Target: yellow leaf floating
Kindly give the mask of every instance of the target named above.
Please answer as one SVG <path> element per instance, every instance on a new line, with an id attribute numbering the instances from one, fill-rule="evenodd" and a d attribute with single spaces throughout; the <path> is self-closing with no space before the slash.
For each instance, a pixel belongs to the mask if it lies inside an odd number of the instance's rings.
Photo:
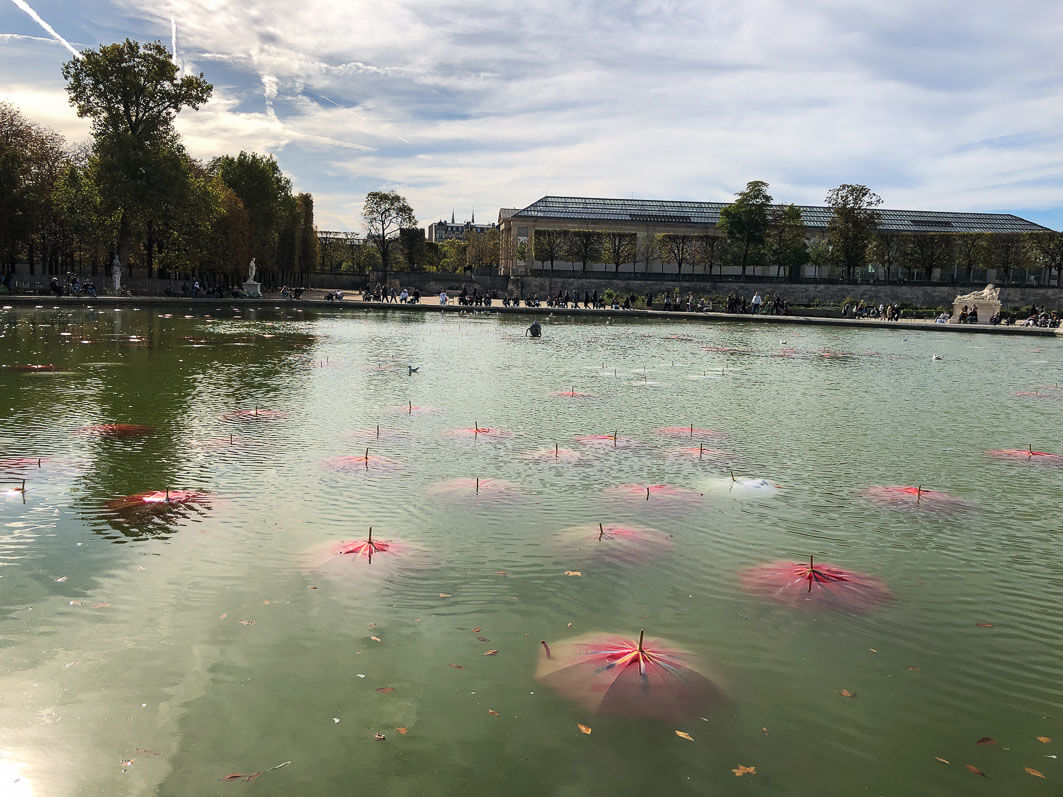
<path id="1" fill-rule="evenodd" d="M 484 652 L 483 656 L 493 656 L 497 655 L 499 651 L 496 649 L 492 649 Z"/>
<path id="2" fill-rule="evenodd" d="M 1029 767 L 1025 767 L 1024 770 L 1027 773 L 1033 776 L 1043 779 L 1047 779 L 1045 775 L 1039 771 L 1035 769 Z"/>
<path id="3" fill-rule="evenodd" d="M 693 742 L 694 740 L 692 736 L 688 733 L 680 730 L 675 730 L 675 734 L 679 737 L 687 740 Z"/>
<path id="4" fill-rule="evenodd" d="M 1048 744 L 1053 740 L 1049 737 L 1043 736 L 1037 736 L 1036 739 L 1043 744 Z"/>
<path id="5" fill-rule="evenodd" d="M 731 770 L 735 775 L 736 777 L 740 777 L 746 774 L 756 774 L 756 766 L 749 766 L 739 765 L 738 767 Z"/>
<path id="6" fill-rule="evenodd" d="M 941 763 L 948 765 L 952 763 L 946 759 L 939 756 L 934 756 L 934 759 Z"/>
<path id="7" fill-rule="evenodd" d="M 584 734 L 588 734 L 588 735 L 592 733 L 592 728 L 583 724 L 577 723 L 579 730 Z"/>
<path id="8" fill-rule="evenodd" d="M 569 571 L 565 571 L 565 575 L 568 576 L 582 576 L 582 572 L 580 571 L 568 570 Z"/>

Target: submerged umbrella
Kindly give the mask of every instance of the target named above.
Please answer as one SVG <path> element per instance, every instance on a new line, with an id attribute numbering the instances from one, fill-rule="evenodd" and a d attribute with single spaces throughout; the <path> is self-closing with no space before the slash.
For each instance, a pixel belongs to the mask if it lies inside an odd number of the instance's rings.
<path id="1" fill-rule="evenodd" d="M 684 447 L 671 451 L 666 455 L 672 458 L 677 458 L 692 459 L 707 462 L 717 462 L 734 458 L 733 454 L 727 451 L 705 447 L 702 443 L 697 446 Z"/>
<path id="2" fill-rule="evenodd" d="M 1063 465 L 1063 455 L 1033 450 L 1032 446 L 1027 449 L 1012 449 L 990 450 L 985 452 L 987 456 L 999 459 L 1032 462 L 1048 465 Z"/>
<path id="3" fill-rule="evenodd" d="M 86 426 L 76 430 L 80 433 L 111 437 L 122 437 L 148 435 L 156 432 L 156 427 L 148 425 L 134 424 L 102 424 Z"/>
<path id="4" fill-rule="evenodd" d="M 415 566 L 419 551 L 418 547 L 398 542 L 393 539 L 381 539 L 374 536 L 371 526 L 367 537 L 359 540 L 345 540 L 317 545 L 301 556 L 301 567 L 308 572 L 314 572 L 348 581 L 352 574 L 386 576 L 401 561 L 406 566 Z"/>
<path id="5" fill-rule="evenodd" d="M 725 494 L 735 498 L 752 498 L 767 497 L 777 495 L 781 485 L 760 477 L 736 477 L 732 471 L 728 477 L 710 479 L 701 483 L 706 493 L 719 494 Z"/>
<path id="6" fill-rule="evenodd" d="M 44 463 L 50 462 L 49 458 L 43 457 L 9 457 L 0 459 L 0 473 L 42 468 Z"/>
<path id="7" fill-rule="evenodd" d="M 869 487 L 862 493 L 866 499 L 883 506 L 923 509 L 946 512 L 960 510 L 970 506 L 968 501 L 945 492 L 926 489 L 921 486 L 882 485 Z"/>
<path id="8" fill-rule="evenodd" d="M 360 456 L 354 455 L 333 457 L 325 460 L 321 463 L 327 468 L 344 472 L 384 470 L 395 470 L 403 465 L 400 461 L 384 456 L 372 454 L 366 449 L 365 454 Z"/>
<path id="9" fill-rule="evenodd" d="M 521 494 L 521 489 L 514 483 L 500 479 L 477 477 L 473 478 L 454 478 L 437 482 L 428 486 L 426 490 L 427 495 L 453 500 L 472 498 L 503 500 L 513 498 Z"/>
<path id="10" fill-rule="evenodd" d="M 690 504 L 700 501 L 702 495 L 695 490 L 668 484 L 623 484 L 608 488 L 603 492 L 607 496 L 613 496 L 633 500 L 647 501 L 652 503 L 661 502 L 668 504 Z"/>
<path id="11" fill-rule="evenodd" d="M 580 392 L 576 391 L 574 388 L 567 391 L 553 391 L 548 394 L 551 396 L 558 397 L 581 398 L 596 398 L 595 394 Z"/>
<path id="12" fill-rule="evenodd" d="M 475 439 L 498 439 L 509 438 L 514 435 L 511 431 L 503 429 L 488 427 L 480 427 L 477 422 L 473 427 L 453 429 L 446 432 L 447 435 L 461 437 L 471 437 Z"/>
<path id="13" fill-rule="evenodd" d="M 672 549 L 674 540 L 667 534 L 654 528 L 632 526 L 621 524 L 607 524 L 599 523 L 575 526 L 561 532 L 559 538 L 562 547 L 600 556 L 631 561 L 640 561 L 653 558 Z"/>
<path id="14" fill-rule="evenodd" d="M 615 431 L 611 434 L 581 435 L 575 436 L 574 440 L 582 445 L 608 447 L 633 447 L 637 445 L 636 441 L 631 438 L 620 436 Z"/>
<path id="15" fill-rule="evenodd" d="M 400 552 L 401 548 L 393 541 L 373 539 L 372 527 L 369 527 L 368 537 L 364 540 L 352 541 L 342 541 L 330 547 L 330 554 L 334 556 L 364 558 L 371 564 L 374 555 L 386 554 L 394 555 Z"/>
<path id="16" fill-rule="evenodd" d="M 621 715 L 662 720 L 673 723 L 701 715 L 724 702 L 725 694 L 703 671 L 704 665 L 696 655 L 659 639 L 645 639 L 641 630 L 637 641 L 614 635 L 587 635 L 550 645 L 545 641 L 541 643 L 536 679 L 595 713 Z"/>
<path id="17" fill-rule="evenodd" d="M 221 415 L 222 420 L 237 422 L 252 422 L 284 419 L 288 417 L 289 413 L 285 411 L 261 408 L 248 409 L 234 410 Z"/>
<path id="18" fill-rule="evenodd" d="M 519 455 L 521 459 L 535 462 L 563 464 L 570 464 L 584 459 L 585 455 L 574 449 L 564 448 L 556 444 L 550 447 L 532 450 Z"/>
<path id="19" fill-rule="evenodd" d="M 704 437 L 716 438 L 725 436 L 722 432 L 716 430 L 696 427 L 692 424 L 688 426 L 673 426 L 659 427 L 655 431 L 658 435 L 683 438 Z"/>
<path id="20" fill-rule="evenodd" d="M 808 563 L 778 562 L 755 567 L 739 573 L 742 586 L 749 592 L 795 607 L 829 607 L 859 611 L 865 611 L 892 598 L 892 594 L 882 581 L 870 575 L 844 570 L 829 564 L 816 564 L 810 554 Z"/>
<path id="21" fill-rule="evenodd" d="M 207 504 L 211 501 L 207 494 L 192 490 L 155 490 L 121 497 L 107 502 L 108 508 L 118 511 L 157 510 L 164 510 L 170 507 L 189 504 Z"/>

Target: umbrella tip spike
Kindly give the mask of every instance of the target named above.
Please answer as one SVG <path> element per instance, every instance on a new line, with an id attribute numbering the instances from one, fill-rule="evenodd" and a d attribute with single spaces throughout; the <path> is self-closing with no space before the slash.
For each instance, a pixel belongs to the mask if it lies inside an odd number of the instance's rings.
<path id="1" fill-rule="evenodd" d="M 643 650 L 644 633 L 644 629 L 640 629 L 640 632 L 638 648 L 641 653 Z"/>

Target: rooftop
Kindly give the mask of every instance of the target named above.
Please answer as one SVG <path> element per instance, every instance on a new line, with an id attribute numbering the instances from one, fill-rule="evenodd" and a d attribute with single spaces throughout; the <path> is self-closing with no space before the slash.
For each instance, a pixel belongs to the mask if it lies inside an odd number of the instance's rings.
<path id="1" fill-rule="evenodd" d="M 731 203 L 547 196 L 512 214 L 513 219 L 530 218 L 664 223 L 679 224 L 717 224 L 721 210 Z M 1012 214 L 900 210 L 876 208 L 880 220 L 879 229 L 901 232 L 1038 232 L 1050 229 Z M 829 206 L 799 206 L 805 226 L 825 229 L 833 213 Z"/>

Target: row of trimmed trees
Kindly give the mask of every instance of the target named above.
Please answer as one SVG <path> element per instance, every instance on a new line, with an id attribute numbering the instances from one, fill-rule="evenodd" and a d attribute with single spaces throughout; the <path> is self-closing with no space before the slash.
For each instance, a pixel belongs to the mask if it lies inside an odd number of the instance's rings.
<path id="1" fill-rule="evenodd" d="M 200 76 L 182 75 L 161 43 L 140 44 L 130 40 L 83 52 L 62 67 L 69 95 L 78 115 L 92 119 L 92 143 L 83 147 L 70 146 L 59 133 L 28 121 L 10 104 L 0 102 L 0 270 L 27 262 L 31 274 L 104 274 L 115 255 L 130 275 L 170 277 L 191 276 L 222 284 L 242 283 L 250 258 L 257 259 L 259 279 L 265 283 L 298 282 L 300 273 L 314 268 L 319 260 L 312 195 L 296 192 L 273 158 L 246 152 L 202 162 L 189 157 L 172 123 L 182 108 L 197 108 L 209 99 L 213 87 Z"/>
<path id="2" fill-rule="evenodd" d="M 830 191 L 825 200 L 833 212 L 824 235 L 809 236 L 799 206 L 774 204 L 764 181 L 751 181 L 731 205 L 721 209 L 719 223 L 707 232 L 667 233 L 639 238 L 635 233 L 560 229 L 535 229 L 529 244 L 520 243 L 517 260 L 531 258 L 552 269 L 558 261 L 579 264 L 584 272 L 591 263 L 611 264 L 617 273 L 624 266 L 656 261 L 675 266 L 679 273 L 699 266 L 709 275 L 726 267 L 737 268 L 743 277 L 753 268 L 763 275 L 765 268 L 775 268 L 774 276 L 800 277 L 806 264 L 815 267 L 816 275 L 852 279 L 871 265 L 881 279 L 972 281 L 976 272 L 994 269 L 1000 282 L 1011 283 L 1027 274 L 1045 272 L 1049 283 L 1059 284 L 1063 260 L 1063 233 L 1051 231 L 1024 233 L 903 233 L 880 229 L 876 208 L 882 200 L 865 186 L 844 184 Z"/>

